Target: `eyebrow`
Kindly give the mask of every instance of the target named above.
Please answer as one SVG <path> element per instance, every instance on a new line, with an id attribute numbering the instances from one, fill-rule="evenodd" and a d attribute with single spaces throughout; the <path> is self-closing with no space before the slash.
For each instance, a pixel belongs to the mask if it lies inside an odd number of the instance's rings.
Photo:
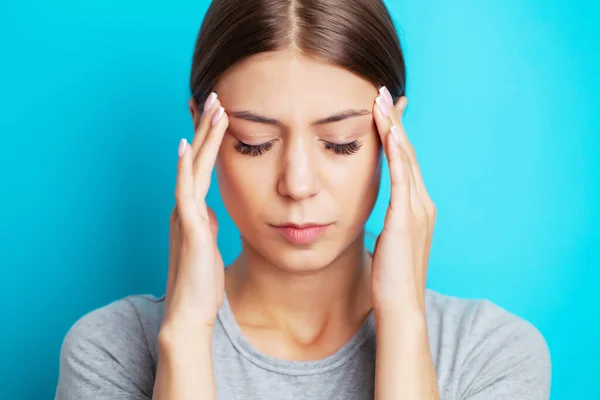
<path id="1" fill-rule="evenodd" d="M 367 110 L 360 110 L 348 109 L 311 123 L 312 126 L 318 126 L 341 121 L 351 118 L 371 114 L 371 111 Z M 244 110 L 240 111 L 233 111 L 228 113 L 230 117 L 258 123 L 280 126 L 284 124 L 279 120 L 263 116 L 251 111 Z"/>

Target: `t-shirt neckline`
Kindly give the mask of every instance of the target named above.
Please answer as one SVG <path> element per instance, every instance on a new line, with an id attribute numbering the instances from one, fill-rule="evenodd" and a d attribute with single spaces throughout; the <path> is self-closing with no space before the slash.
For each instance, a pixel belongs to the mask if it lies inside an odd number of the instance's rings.
<path id="1" fill-rule="evenodd" d="M 231 343 L 242 356 L 257 366 L 266 370 L 282 374 L 291 375 L 308 375 L 321 374 L 340 367 L 356 354 L 374 332 L 374 325 L 373 313 L 372 309 L 359 329 L 350 340 L 334 353 L 320 360 L 308 361 L 295 361 L 278 359 L 261 352 L 252 345 L 245 337 L 232 312 L 226 293 L 225 293 L 222 305 L 219 311 L 218 316 L 220 322 Z"/>

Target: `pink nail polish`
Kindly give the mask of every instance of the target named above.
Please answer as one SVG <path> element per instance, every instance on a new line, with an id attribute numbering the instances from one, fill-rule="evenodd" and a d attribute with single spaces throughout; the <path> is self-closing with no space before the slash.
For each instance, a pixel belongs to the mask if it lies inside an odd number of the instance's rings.
<path id="1" fill-rule="evenodd" d="M 179 157 L 182 157 L 185 152 L 187 145 L 187 140 L 184 138 L 180 140 L 179 148 L 178 149 L 178 153 Z"/>
<path id="2" fill-rule="evenodd" d="M 215 92 L 211 92 L 209 96 L 207 98 L 204 105 L 203 112 L 205 113 L 209 111 L 211 111 L 210 110 L 214 104 L 217 98 L 217 94 Z"/>
<path id="3" fill-rule="evenodd" d="M 385 105 L 386 103 L 389 107 L 393 107 L 394 103 L 393 102 L 393 98 L 387 87 L 383 86 L 382 86 L 379 91 L 379 92 L 384 100 L 385 100 Z"/>
<path id="4" fill-rule="evenodd" d="M 385 106 L 384 101 L 381 96 L 379 96 L 376 98 L 376 102 L 380 110 L 384 116 L 388 117 L 390 116 L 388 107 Z"/>
<path id="5" fill-rule="evenodd" d="M 215 114 L 214 115 L 211 122 L 211 126 L 213 126 L 217 124 L 223 115 L 224 113 L 224 109 L 223 107 L 219 107 L 219 108 Z"/>

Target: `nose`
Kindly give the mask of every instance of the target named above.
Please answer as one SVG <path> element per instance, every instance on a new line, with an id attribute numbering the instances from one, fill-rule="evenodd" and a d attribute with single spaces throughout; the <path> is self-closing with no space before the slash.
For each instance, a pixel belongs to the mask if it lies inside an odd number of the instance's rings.
<path id="1" fill-rule="evenodd" d="M 295 137 L 286 147 L 282 163 L 283 163 L 281 175 L 279 179 L 277 189 L 280 195 L 297 201 L 309 198 L 316 195 L 319 191 L 318 168 L 318 164 L 315 152 L 310 139 L 301 137 Z"/>

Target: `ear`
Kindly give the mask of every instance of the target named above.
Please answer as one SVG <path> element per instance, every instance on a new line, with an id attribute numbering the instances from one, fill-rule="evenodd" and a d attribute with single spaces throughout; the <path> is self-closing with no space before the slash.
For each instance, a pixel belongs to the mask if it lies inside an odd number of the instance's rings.
<path id="1" fill-rule="evenodd" d="M 408 104 L 408 100 L 406 96 L 401 96 L 397 101 L 395 105 L 395 108 L 400 118 L 401 120 Z"/>
<path id="2" fill-rule="evenodd" d="M 188 104 L 192 119 L 194 128 L 194 133 L 198 128 L 199 123 L 200 125 L 201 114 L 198 107 L 196 100 L 192 97 L 188 100 Z"/>

